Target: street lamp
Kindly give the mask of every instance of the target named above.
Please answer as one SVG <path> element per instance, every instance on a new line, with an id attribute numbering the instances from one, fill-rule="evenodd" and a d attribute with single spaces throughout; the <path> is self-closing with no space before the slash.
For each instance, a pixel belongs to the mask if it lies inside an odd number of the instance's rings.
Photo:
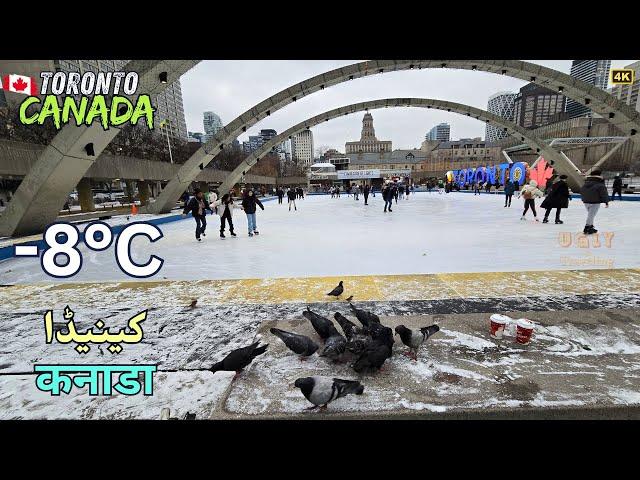
<path id="1" fill-rule="evenodd" d="M 173 161 L 171 148 L 170 143 L 169 134 L 167 126 L 167 123 L 169 123 L 169 119 L 165 119 L 160 123 L 160 127 L 162 128 L 164 127 L 167 138 L 170 160 L 171 164 L 175 163 Z"/>

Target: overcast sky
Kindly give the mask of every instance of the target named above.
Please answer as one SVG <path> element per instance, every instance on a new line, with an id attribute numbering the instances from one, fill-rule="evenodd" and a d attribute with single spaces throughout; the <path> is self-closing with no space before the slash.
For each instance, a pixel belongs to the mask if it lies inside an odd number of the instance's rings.
<path id="1" fill-rule="evenodd" d="M 381 98 L 400 97 L 418 97 L 448 100 L 486 109 L 489 96 L 500 91 L 516 91 L 527 83 L 514 78 L 489 73 L 458 70 L 427 69 L 386 73 L 343 83 L 305 97 L 262 120 L 240 137 L 240 143 L 264 128 L 274 128 L 278 133 L 300 122 L 319 113 L 348 104 Z M 184 106 L 188 131 L 204 132 L 202 117 L 203 111 L 215 111 L 225 125 L 251 107 L 281 90 L 308 78 L 332 69 L 358 62 L 358 60 L 344 61 L 264 61 L 225 61 L 203 61 L 181 78 Z M 393 141 L 393 148 L 418 148 L 427 133 L 435 124 L 446 122 L 451 124 L 451 138 L 484 137 L 485 126 L 483 122 L 453 113 L 416 108 L 391 108 L 372 111 L 377 139 Z M 315 147 L 328 146 L 343 152 L 345 141 L 359 140 L 363 113 L 356 113 L 327 122 L 312 128 Z M 572 60 L 538 61 L 528 60 L 569 74 Z M 634 60 L 612 60 L 612 68 L 619 68 L 634 62 Z"/>

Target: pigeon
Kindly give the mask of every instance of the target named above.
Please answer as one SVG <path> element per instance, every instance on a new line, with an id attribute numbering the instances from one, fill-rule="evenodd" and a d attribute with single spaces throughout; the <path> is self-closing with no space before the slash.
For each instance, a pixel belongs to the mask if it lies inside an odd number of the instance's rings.
<path id="1" fill-rule="evenodd" d="M 368 327 L 372 323 L 380 323 L 380 320 L 378 316 L 370 312 L 364 310 L 358 309 L 350 303 L 350 306 L 356 317 L 360 321 L 364 327 Z"/>
<path id="2" fill-rule="evenodd" d="M 295 387 L 300 389 L 305 398 L 314 405 L 310 410 L 319 407 L 323 410 L 327 408 L 328 403 L 341 397 L 351 394 L 362 395 L 364 391 L 364 387 L 359 381 L 319 376 L 298 378 L 295 382 Z"/>
<path id="3" fill-rule="evenodd" d="M 336 320 L 342 329 L 347 339 L 349 340 L 355 335 L 361 332 L 361 329 L 358 328 L 356 324 L 352 322 L 338 312 L 334 314 L 335 321 Z"/>
<path id="4" fill-rule="evenodd" d="M 320 356 L 327 357 L 335 361 L 338 361 L 346 351 L 346 345 L 347 341 L 345 337 L 339 334 L 337 335 L 333 335 L 326 339 L 324 348 Z"/>
<path id="5" fill-rule="evenodd" d="M 338 297 L 344 292 L 343 281 L 340 281 L 338 285 L 332 291 L 327 294 L 329 296 L 333 296 Z"/>
<path id="6" fill-rule="evenodd" d="M 234 350 L 227 355 L 224 359 L 214 364 L 209 370 L 214 373 L 218 371 L 236 371 L 235 379 L 243 369 L 251 363 L 253 359 L 262 354 L 266 351 L 268 344 L 262 346 L 258 346 L 260 341 L 257 342 L 245 347 Z"/>
<path id="7" fill-rule="evenodd" d="M 306 336 L 274 328 L 270 328 L 270 332 L 282 340 L 284 343 L 290 350 L 299 355 L 301 360 L 306 357 L 313 355 L 317 351 L 319 347 L 313 340 Z"/>
<path id="8" fill-rule="evenodd" d="M 409 347 L 409 355 L 413 360 L 417 360 L 417 352 L 420 346 L 430 337 L 434 334 L 439 331 L 439 326 L 435 324 L 430 326 L 421 328 L 419 331 L 413 331 L 405 326 L 403 325 L 398 325 L 395 329 L 396 334 L 400 335 L 403 344 Z"/>
<path id="9" fill-rule="evenodd" d="M 190 308 L 195 308 L 198 300 L 197 299 L 193 299 L 189 307 Z"/>
<path id="10" fill-rule="evenodd" d="M 346 300 L 347 302 L 351 302 L 353 299 L 353 295 L 349 296 Z"/>
<path id="11" fill-rule="evenodd" d="M 307 307 L 307 311 L 303 311 L 303 316 L 309 320 L 315 330 L 322 339 L 325 340 L 332 336 L 336 335 L 340 335 L 334 325 L 330 320 L 315 313 L 311 311 L 309 307 Z"/>
<path id="12" fill-rule="evenodd" d="M 359 355 L 363 353 L 366 349 L 373 341 L 371 337 L 367 335 L 359 333 L 352 336 L 348 341 L 346 345 L 347 350 L 355 355 Z"/>
<path id="13" fill-rule="evenodd" d="M 391 357 L 391 349 L 387 344 L 377 341 L 369 345 L 352 366 L 352 367 L 356 372 L 361 373 L 367 370 L 380 370 L 387 358 Z"/>

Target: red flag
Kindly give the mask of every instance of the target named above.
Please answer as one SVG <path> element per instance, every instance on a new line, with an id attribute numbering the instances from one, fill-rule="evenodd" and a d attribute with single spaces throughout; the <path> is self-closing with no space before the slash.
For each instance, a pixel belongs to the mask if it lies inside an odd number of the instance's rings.
<path id="1" fill-rule="evenodd" d="M 35 78 L 21 75 L 11 74 L 9 75 L 5 75 L 2 79 L 2 87 L 3 89 L 11 92 L 34 96 L 34 95 L 38 95 L 38 90 Z"/>

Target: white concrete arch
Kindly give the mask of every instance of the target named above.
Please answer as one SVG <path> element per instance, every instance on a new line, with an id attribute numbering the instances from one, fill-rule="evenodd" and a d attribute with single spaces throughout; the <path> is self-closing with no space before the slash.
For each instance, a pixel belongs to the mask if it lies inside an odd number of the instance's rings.
<path id="1" fill-rule="evenodd" d="M 281 143 L 294 134 L 322 123 L 342 116 L 362 111 L 390 107 L 407 107 L 432 108 L 469 116 L 484 122 L 488 122 L 503 128 L 507 133 L 518 137 L 546 159 L 554 164 L 556 170 L 567 175 L 571 188 L 577 191 L 582 184 L 583 178 L 582 174 L 570 165 L 562 155 L 551 147 L 544 141 L 534 135 L 528 130 L 489 112 L 466 105 L 442 100 L 422 98 L 388 98 L 353 104 L 337 108 L 312 117 L 288 129 L 272 139 L 244 160 L 228 177 L 219 188 L 220 193 L 226 192 L 264 156 L 270 152 L 273 147 Z"/>

